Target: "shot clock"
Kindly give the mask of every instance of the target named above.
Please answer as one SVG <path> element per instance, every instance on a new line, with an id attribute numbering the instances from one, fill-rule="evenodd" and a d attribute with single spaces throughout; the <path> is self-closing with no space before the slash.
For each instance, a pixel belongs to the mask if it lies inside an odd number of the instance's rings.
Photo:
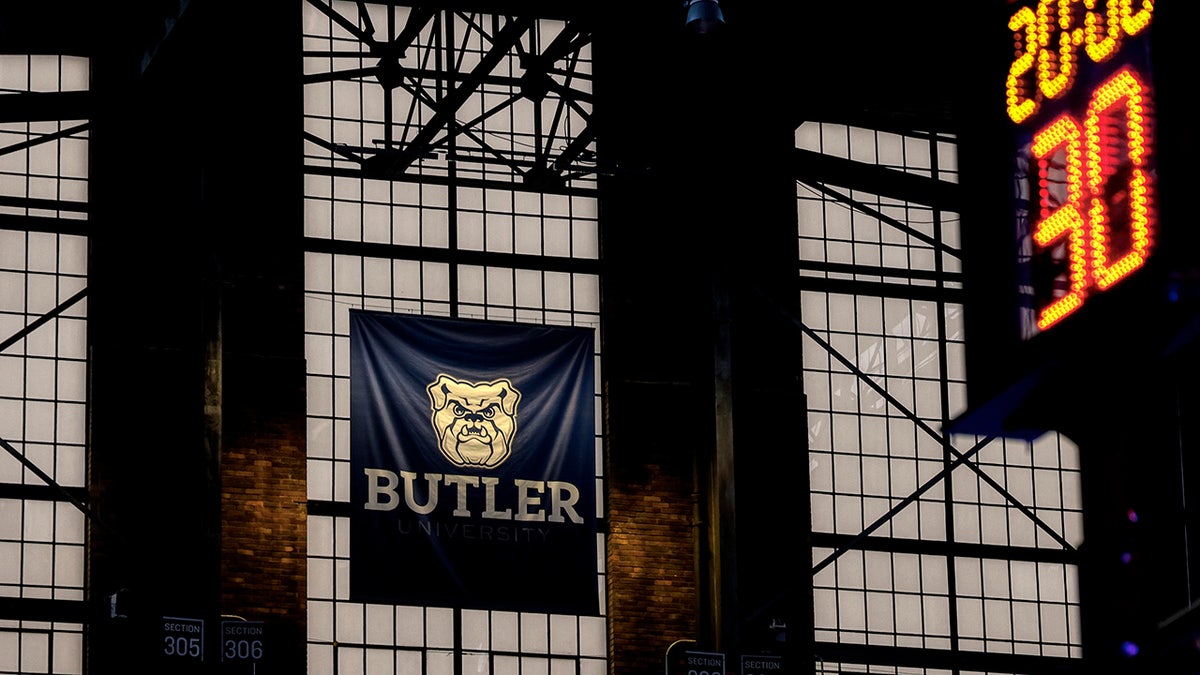
<path id="1" fill-rule="evenodd" d="M 1070 406 L 1088 407 L 1086 393 L 1148 386 L 1154 372 L 1200 334 L 1200 225 L 1195 217 L 1197 188 L 1194 55 L 1200 3 L 1189 0 L 985 0 L 971 20 L 981 37 L 962 60 L 980 65 L 960 79 L 961 90 L 971 103 L 960 138 L 963 198 L 963 244 L 969 411 L 950 426 L 963 431 L 1035 433 Z"/>
<path id="2" fill-rule="evenodd" d="M 1200 230 L 1195 69 L 1200 6 L 1195 0 L 986 0 L 975 63 L 980 71 L 967 79 L 976 113 L 965 117 L 960 146 L 964 208 L 962 212 L 967 408 L 947 425 L 947 432 L 1035 439 L 1055 431 L 1078 445 L 1078 466 L 1086 487 L 1079 495 L 1085 545 L 1071 551 L 1079 562 L 1085 670 L 1149 673 L 1175 645 L 1194 656 L 1195 618 L 1165 630 L 1194 574 L 1195 525 L 1181 505 L 1194 502 L 1199 427 L 1192 412 L 1200 405 Z M 1055 461 L 1052 444 L 1030 452 L 1029 462 Z M 1134 508 L 1142 517 L 1134 537 L 1128 515 Z"/>
<path id="3" fill-rule="evenodd" d="M 1015 8 L 1007 24 L 1014 37 L 1014 53 L 1004 86 L 1006 112 L 1019 143 L 1014 163 L 1015 217 L 1022 270 L 1022 337 L 1027 338 L 1052 328 L 1088 303 L 1089 299 L 1137 273 L 1155 253 L 1158 219 L 1155 205 L 1154 104 L 1147 34 L 1155 16 L 1152 0 L 1043 0 Z"/>

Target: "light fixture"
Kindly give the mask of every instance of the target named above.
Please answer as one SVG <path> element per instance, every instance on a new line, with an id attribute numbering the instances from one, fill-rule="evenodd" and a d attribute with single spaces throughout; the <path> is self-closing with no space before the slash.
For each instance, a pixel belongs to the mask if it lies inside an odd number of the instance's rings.
<path id="1" fill-rule="evenodd" d="M 715 30 L 724 24 L 724 17 L 717 0 L 686 0 L 686 5 L 687 10 L 685 24 L 687 29 L 697 34 L 706 34 Z"/>

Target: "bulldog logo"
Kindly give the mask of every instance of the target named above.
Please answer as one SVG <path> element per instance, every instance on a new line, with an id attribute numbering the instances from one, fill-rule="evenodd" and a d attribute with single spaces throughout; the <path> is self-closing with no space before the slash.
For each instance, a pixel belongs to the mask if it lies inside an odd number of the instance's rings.
<path id="1" fill-rule="evenodd" d="M 516 408 L 521 395 L 507 379 L 477 383 L 462 381 L 440 373 L 436 380 L 427 387 L 432 409 L 432 423 L 441 453 L 454 465 L 493 468 L 504 462 L 511 453 L 512 442 L 516 429 Z"/>

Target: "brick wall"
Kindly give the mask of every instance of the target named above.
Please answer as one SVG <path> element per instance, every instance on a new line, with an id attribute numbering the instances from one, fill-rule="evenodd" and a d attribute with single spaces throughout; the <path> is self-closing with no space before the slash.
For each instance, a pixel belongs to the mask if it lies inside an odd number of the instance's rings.
<path id="1" fill-rule="evenodd" d="M 607 554 L 610 673 L 623 675 L 662 674 L 667 647 L 677 640 L 695 638 L 697 630 L 697 593 L 694 546 L 693 511 L 694 501 L 690 468 L 684 471 L 665 465 L 642 465 L 635 471 L 619 470 L 609 477 Z"/>
<path id="2" fill-rule="evenodd" d="M 264 623 L 270 660 L 263 663 L 269 672 L 302 673 L 306 671 L 307 568 L 306 553 L 307 515 L 304 370 L 303 359 L 227 358 L 221 465 L 221 613 Z"/>

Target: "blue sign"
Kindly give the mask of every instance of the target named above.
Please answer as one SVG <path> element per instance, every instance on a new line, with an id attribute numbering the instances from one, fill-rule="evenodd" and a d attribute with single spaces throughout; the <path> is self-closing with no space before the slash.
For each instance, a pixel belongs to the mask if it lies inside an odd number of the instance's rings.
<path id="1" fill-rule="evenodd" d="M 784 672 L 782 656 L 777 655 L 743 655 L 741 658 L 741 675 L 780 675 Z"/>
<path id="2" fill-rule="evenodd" d="M 202 662 L 204 658 L 204 623 L 203 619 L 167 616 L 163 616 L 162 621 L 162 655 L 172 661 L 180 660 Z"/>
<path id="3" fill-rule="evenodd" d="M 594 330 L 589 328 L 502 323 L 352 310 L 350 314 L 351 491 L 350 596 L 357 601 L 502 610 L 598 614 Z"/>
<path id="4" fill-rule="evenodd" d="M 265 626 L 262 622 L 237 620 L 222 621 L 221 662 L 240 661 L 258 662 L 263 660 L 265 653 Z"/>

